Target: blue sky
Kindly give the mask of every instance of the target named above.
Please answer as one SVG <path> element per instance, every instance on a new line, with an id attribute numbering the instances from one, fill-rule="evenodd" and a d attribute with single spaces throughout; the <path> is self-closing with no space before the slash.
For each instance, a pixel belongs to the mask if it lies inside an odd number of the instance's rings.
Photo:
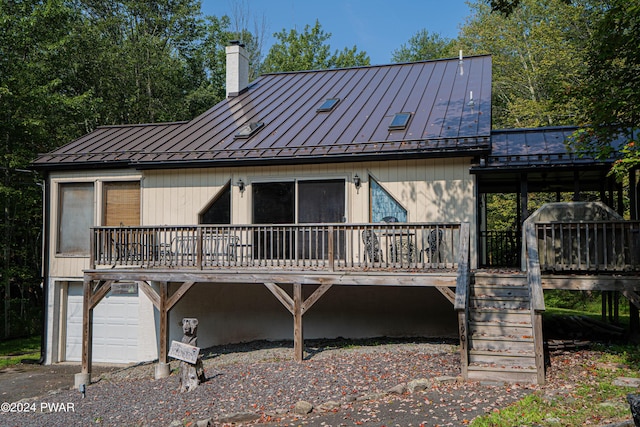
<path id="1" fill-rule="evenodd" d="M 439 33 L 444 37 L 455 38 L 460 27 L 471 12 L 465 0 L 271 0 L 202 0 L 202 10 L 205 15 L 221 16 L 225 14 L 231 15 L 234 5 L 243 5 L 249 9 L 250 16 L 260 19 L 264 16 L 267 26 L 264 55 L 275 41 L 271 35 L 284 29 L 288 30 L 295 28 L 301 32 L 307 24 L 312 25 L 318 19 L 324 31 L 332 34 L 328 41 L 333 51 L 356 45 L 359 51 L 364 50 L 370 55 L 372 65 L 389 63 L 393 51 L 405 43 L 421 29 L 426 29 L 431 33 Z"/>

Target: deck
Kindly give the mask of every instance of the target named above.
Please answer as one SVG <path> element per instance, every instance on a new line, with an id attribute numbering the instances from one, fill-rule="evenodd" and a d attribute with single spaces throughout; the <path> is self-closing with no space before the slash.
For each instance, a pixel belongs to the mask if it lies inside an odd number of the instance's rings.
<path id="1" fill-rule="evenodd" d="M 495 273 L 470 270 L 469 224 L 410 223 L 246 225 L 128 227 L 95 227 L 91 234 L 91 268 L 84 273 L 83 358 L 82 382 L 91 377 L 92 310 L 118 281 L 136 282 L 160 313 L 160 352 L 157 376 L 168 375 L 167 349 L 169 311 L 195 283 L 262 283 L 293 316 L 294 358 L 301 362 L 303 355 L 302 317 L 333 285 L 400 286 L 433 286 L 447 298 L 458 313 L 463 375 L 469 379 L 499 374 L 486 367 L 494 365 L 489 356 L 511 361 L 510 348 L 501 348 L 495 355 L 495 345 L 530 348 L 529 362 L 521 358 L 516 362 L 528 366 L 523 372 L 521 365 L 508 367 L 509 374 L 500 373 L 500 378 L 542 383 L 544 379 L 542 323 L 541 316 L 545 309 L 542 289 L 585 289 L 620 290 L 635 306 L 640 306 L 640 221 L 634 221 L 536 223 L 525 231 L 526 272 L 519 271 Z M 527 318 L 531 332 L 522 335 L 531 343 L 505 340 L 504 315 L 513 312 L 514 317 Z M 303 285 L 314 285 L 314 291 L 304 300 L 302 291 Z M 178 283 L 180 287 L 171 295 L 168 291 L 168 283 Z M 284 284 L 293 285 L 291 294 L 283 289 Z M 490 336 L 492 330 L 501 330 L 501 336 Z M 522 328 L 522 321 L 506 320 Z"/>

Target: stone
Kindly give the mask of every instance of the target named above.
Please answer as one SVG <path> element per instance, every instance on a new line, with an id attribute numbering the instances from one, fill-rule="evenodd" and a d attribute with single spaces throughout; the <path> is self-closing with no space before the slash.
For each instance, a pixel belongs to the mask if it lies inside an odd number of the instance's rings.
<path id="1" fill-rule="evenodd" d="M 233 413 L 219 419 L 218 422 L 223 423 L 238 423 L 256 421 L 254 420 L 260 419 L 260 415 L 250 412 L 240 412 L 238 413 Z"/>
<path id="2" fill-rule="evenodd" d="M 211 418 L 206 419 L 197 421 L 196 426 L 199 427 L 211 427 L 213 426 L 213 422 Z"/>
<path id="3" fill-rule="evenodd" d="M 423 378 L 421 379 L 416 379 L 408 382 L 407 385 L 407 389 L 409 393 L 413 393 L 418 391 L 422 391 L 426 389 L 431 386 L 431 381 L 428 379 Z"/>
<path id="4" fill-rule="evenodd" d="M 331 400 L 326 402 L 325 402 L 319 406 L 319 409 L 323 411 L 331 411 L 335 409 L 340 407 L 341 405 L 340 403 L 336 401 Z"/>
<path id="5" fill-rule="evenodd" d="M 440 376 L 435 378 L 434 377 L 434 381 L 440 383 L 452 383 L 459 382 L 459 378 L 458 377 L 448 376 Z"/>
<path id="6" fill-rule="evenodd" d="M 299 401 L 295 404 L 293 412 L 296 414 L 301 415 L 305 415 L 311 413 L 313 409 L 313 405 L 310 403 L 306 401 Z"/>
<path id="7" fill-rule="evenodd" d="M 632 387 L 639 388 L 640 386 L 640 378 L 624 377 L 618 377 L 613 381 L 613 385 L 617 386 L 626 387 Z"/>
<path id="8" fill-rule="evenodd" d="M 169 427 L 182 427 L 184 425 L 182 420 L 173 420 L 169 425 Z"/>
<path id="9" fill-rule="evenodd" d="M 380 399 L 386 396 L 388 394 L 386 393 L 380 392 L 382 393 L 372 393 L 360 396 L 356 398 L 356 401 L 360 402 Z"/>
<path id="10" fill-rule="evenodd" d="M 407 390 L 407 388 L 406 384 L 402 383 L 390 388 L 387 392 L 390 394 L 395 394 L 400 395 L 404 394 Z"/>
<path id="11" fill-rule="evenodd" d="M 640 394 L 627 394 L 627 400 L 630 406 L 630 408 L 633 418 L 636 427 L 640 427 Z"/>

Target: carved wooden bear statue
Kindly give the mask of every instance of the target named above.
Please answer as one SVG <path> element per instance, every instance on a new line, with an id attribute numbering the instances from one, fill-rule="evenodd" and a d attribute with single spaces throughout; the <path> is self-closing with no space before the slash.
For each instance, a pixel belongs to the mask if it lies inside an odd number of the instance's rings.
<path id="1" fill-rule="evenodd" d="M 180 362 L 180 375 L 179 379 L 181 392 L 189 391 L 195 389 L 198 385 L 206 380 L 202 361 L 200 355 L 198 355 L 197 362 L 193 364 L 183 361 Z M 198 319 L 194 318 L 182 318 L 183 337 L 181 342 L 193 346 L 197 347 L 197 333 Z"/>

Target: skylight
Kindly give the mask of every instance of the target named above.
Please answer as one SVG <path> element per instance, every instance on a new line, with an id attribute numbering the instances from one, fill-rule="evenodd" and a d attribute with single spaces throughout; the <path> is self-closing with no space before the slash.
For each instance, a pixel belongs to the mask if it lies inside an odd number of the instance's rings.
<path id="1" fill-rule="evenodd" d="M 237 138 L 245 139 L 250 137 L 262 127 L 264 126 L 264 122 L 250 122 L 239 129 L 239 131 L 233 137 Z"/>
<path id="2" fill-rule="evenodd" d="M 331 111 L 334 107 L 339 101 L 341 99 L 337 98 L 329 98 L 324 101 L 320 107 L 318 107 L 317 112 L 324 112 Z"/>
<path id="3" fill-rule="evenodd" d="M 400 113 L 396 113 L 389 126 L 389 130 L 405 129 L 411 117 L 411 113 L 406 112 L 402 112 Z"/>

